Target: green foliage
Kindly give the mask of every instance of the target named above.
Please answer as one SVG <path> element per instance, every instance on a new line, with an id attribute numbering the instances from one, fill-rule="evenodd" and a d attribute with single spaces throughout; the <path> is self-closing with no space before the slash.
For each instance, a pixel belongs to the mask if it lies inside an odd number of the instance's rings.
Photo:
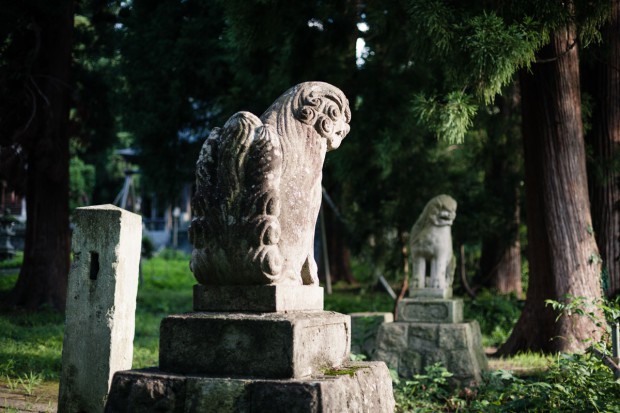
<path id="1" fill-rule="evenodd" d="M 415 116 L 419 119 L 420 123 L 435 133 L 438 137 L 443 139 L 450 143 L 462 143 L 466 132 L 473 124 L 472 120 L 477 110 L 477 106 L 473 104 L 472 97 L 461 92 L 450 92 L 442 102 L 436 97 L 426 97 L 420 94 L 414 96 L 412 110 Z"/>
<path id="2" fill-rule="evenodd" d="M 493 357 L 489 362 L 494 370 L 509 370 L 520 376 L 534 376 L 538 374 L 543 373 L 547 370 L 549 365 L 554 361 L 554 356 L 529 351 L 527 352 L 521 352 L 515 355 L 497 358 Z"/>
<path id="3" fill-rule="evenodd" d="M 45 380 L 59 380 L 61 365 L 61 353 L 64 330 L 64 315 L 58 312 L 47 310 L 34 313 L 14 312 L 0 314 L 0 379 L 8 377 L 19 385 L 21 379 L 24 386 L 30 386 L 33 380 L 28 380 L 25 376 L 34 375 Z M 191 311 L 193 277 L 188 267 L 188 256 L 180 253 L 167 252 L 163 256 L 171 256 L 170 260 L 159 256 L 143 263 L 143 281 L 138 290 L 136 317 L 136 329 L 134 345 L 134 368 L 141 368 L 158 364 L 159 323 L 167 314 Z M 0 276 L 0 292 L 4 292 L 13 287 L 16 277 Z M 12 282 L 3 283 L 9 277 Z"/>
<path id="4" fill-rule="evenodd" d="M 120 188 L 123 176 L 114 174 L 111 169 L 116 165 L 113 158 L 113 152 L 121 143 L 118 136 L 120 113 L 119 99 L 124 89 L 124 80 L 119 75 L 119 35 L 114 26 L 117 22 L 118 3 L 114 1 L 85 0 L 76 3 L 74 19 L 74 53 L 73 76 L 75 80 L 72 90 L 73 99 L 70 119 L 71 123 L 70 200 L 71 208 L 87 204 L 97 204 L 110 203 Z"/>
<path id="5" fill-rule="evenodd" d="M 406 6 L 408 21 L 406 33 L 413 59 L 422 64 L 433 64 L 437 72 L 429 77 L 424 95 L 431 97 L 414 103 L 415 113 L 421 123 L 438 136 L 451 142 L 461 141 L 472 124 L 470 111 L 475 111 L 475 103 L 490 105 L 513 79 L 518 70 L 527 70 L 536 59 L 535 53 L 549 41 L 549 35 L 553 31 L 574 23 L 578 28 L 580 46 L 585 47 L 592 43 L 601 42 L 600 28 L 609 14 L 609 1 L 574 1 L 574 8 L 565 3 L 557 2 L 511 1 L 497 3 L 408 0 Z M 466 106 L 457 106 L 458 122 L 454 120 L 454 106 L 433 104 L 443 96 L 449 103 L 451 94 L 467 96 L 469 111 Z M 439 113 L 427 116 L 432 107 Z"/>
<path id="6" fill-rule="evenodd" d="M 17 251 L 14 257 L 10 259 L 6 260 L 0 261 L 0 269 L 13 269 L 11 268 L 19 269 L 21 266 L 23 262 L 23 252 L 21 251 Z"/>
<path id="7" fill-rule="evenodd" d="M 394 384 L 398 412 L 434 412 L 438 411 L 483 412 L 620 412 L 620 382 L 614 379 L 610 371 L 597 359 L 588 355 L 557 355 L 549 364 L 546 371 L 531 377 L 519 377 L 506 370 L 499 370 L 488 372 L 477 388 L 451 388 L 445 381 L 451 374 L 438 364 L 430 367 L 424 375 L 415 376 L 412 381 L 404 382 L 398 379 Z"/>
<path id="8" fill-rule="evenodd" d="M 498 346 L 504 343 L 510 334 L 520 315 L 523 307 L 523 302 L 518 300 L 514 295 L 498 295 L 486 290 L 479 293 L 475 299 L 467 300 L 464 306 L 464 318 L 477 320 L 480 326 L 483 337 L 483 344 L 486 346 Z"/>
<path id="9" fill-rule="evenodd" d="M 60 372 L 61 362 L 60 358 L 64 327 L 64 316 L 60 313 L 48 310 L 35 313 L 16 313 L 0 315 L 0 329 L 3 333 L 0 337 L 0 369 L 3 375 L 18 380 L 26 375 L 34 373 L 46 380 L 57 380 Z"/>
<path id="10" fill-rule="evenodd" d="M 71 211 L 78 207 L 89 205 L 95 185 L 95 168 L 93 165 L 85 164 L 78 156 L 73 156 L 70 160 L 69 168 L 70 180 L 70 189 L 69 206 Z"/>
<path id="11" fill-rule="evenodd" d="M 363 312 L 369 311 L 382 312 L 393 312 L 394 302 L 390 296 L 385 292 L 381 291 L 368 291 L 357 289 L 340 289 L 336 285 L 331 295 L 325 294 L 324 301 L 324 307 L 326 311 L 334 311 L 342 313 Z"/>
<path id="12" fill-rule="evenodd" d="M 135 145 L 140 149 L 139 164 L 146 189 L 165 201 L 173 200 L 182 184 L 193 180 L 194 166 L 201 144 L 218 119 L 222 97 L 227 95 L 230 85 L 227 56 L 223 46 L 224 23 L 222 10 L 216 2 L 167 0 L 163 1 L 142 0 L 122 3 L 119 12 L 119 28 L 115 31 L 119 37 L 120 52 L 122 56 L 119 66 L 124 81 L 122 90 L 119 115 L 123 127 L 133 135 Z"/>
<path id="13" fill-rule="evenodd" d="M 398 412 L 435 412 L 438 407 L 444 405 L 452 395 L 448 379 L 454 375 L 447 371 L 439 362 L 425 367 L 425 373 L 414 375 L 412 379 L 403 380 L 396 378 L 394 385 L 394 393 Z"/>
<path id="14" fill-rule="evenodd" d="M 153 258 L 153 256 L 155 252 L 155 246 L 150 237 L 146 236 L 145 235 L 142 239 L 141 250 L 141 257 L 144 259 L 148 259 Z"/>
<path id="15" fill-rule="evenodd" d="M 549 367 L 547 371 L 539 376 L 530 378 L 519 378 L 505 371 L 491 372 L 479 390 L 475 400 L 471 402 L 471 407 L 491 412 L 525 411 L 532 412 L 578 412 L 600 411 L 611 412 L 620 411 L 619 398 L 620 383 L 614 381 L 612 374 L 598 359 L 585 355 L 558 355 L 556 360 Z"/>

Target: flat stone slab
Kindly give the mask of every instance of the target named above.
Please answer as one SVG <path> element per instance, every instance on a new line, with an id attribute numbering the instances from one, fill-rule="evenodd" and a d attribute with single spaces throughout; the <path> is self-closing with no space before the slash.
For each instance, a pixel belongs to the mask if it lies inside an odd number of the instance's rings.
<path id="1" fill-rule="evenodd" d="M 452 287 L 448 287 L 444 288 L 411 288 L 409 291 L 409 298 L 433 298 L 448 299 L 452 297 L 453 293 Z"/>
<path id="2" fill-rule="evenodd" d="M 423 374 L 425 367 L 440 362 L 449 371 L 454 374 L 452 381 L 466 386 L 474 382 L 480 382 L 482 372 L 488 369 L 488 363 L 481 342 L 481 335 L 478 323 L 474 320 L 469 322 L 453 324 L 396 322 L 392 323 L 385 323 L 380 327 L 377 338 L 377 350 L 373 356 L 373 360 L 385 361 L 389 368 L 395 369 L 401 377 L 412 377 L 417 374 Z"/>
<path id="3" fill-rule="evenodd" d="M 339 366 L 349 357 L 350 341 L 350 317 L 339 313 L 319 311 L 283 313 L 214 313 L 200 312 L 168 316 L 162 321 L 160 331 L 160 369 L 167 372 L 189 374 L 202 374 L 239 377 L 282 378 L 301 378 L 315 374 L 325 368 Z"/>
<path id="4" fill-rule="evenodd" d="M 307 379 L 282 379 L 278 380 L 216 377 L 164 373 L 156 368 L 118 372 L 114 377 L 105 409 L 105 413 L 196 413 L 303 412 L 314 413 L 343 412 L 392 413 L 395 407 L 390 375 L 384 362 L 350 362 L 338 369 L 321 373 Z"/>
<path id="5" fill-rule="evenodd" d="M 424 323 L 459 323 L 463 321 L 463 303 L 462 299 L 415 298 L 405 298 L 399 302 L 397 309 L 397 321 L 417 322 Z"/>
<path id="6" fill-rule="evenodd" d="M 323 310 L 324 298 L 322 287 L 306 285 L 273 285 L 251 286 L 225 286 L 196 284 L 193 289 L 195 311 L 250 312 L 285 312 L 292 311 Z"/>

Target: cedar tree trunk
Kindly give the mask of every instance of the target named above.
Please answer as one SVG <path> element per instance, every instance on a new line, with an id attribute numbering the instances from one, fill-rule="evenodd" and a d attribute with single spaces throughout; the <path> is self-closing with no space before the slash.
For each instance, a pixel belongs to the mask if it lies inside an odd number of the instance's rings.
<path id="1" fill-rule="evenodd" d="M 520 351 L 567 352 L 579 351 L 589 346 L 588 339 L 599 340 L 602 331 L 585 316 L 562 316 L 556 323 L 556 313 L 543 302 L 548 299 L 561 301 L 567 295 L 595 300 L 601 297 L 598 251 L 591 226 L 581 112 L 578 55 L 575 43 L 575 28 L 571 26 L 552 34 L 550 43 L 541 50 L 530 74 L 524 71 L 520 75 L 521 84 L 528 239 L 528 255 L 530 272 L 526 303 L 523 312 L 507 342 L 500 349 L 498 354 L 513 354 Z"/>
<path id="2" fill-rule="evenodd" d="M 487 237 L 483 240 L 480 264 L 480 269 L 482 276 L 482 285 L 491 288 L 501 294 L 507 294 L 514 293 L 518 298 L 522 298 L 521 261 L 521 246 L 519 238 L 518 229 L 520 220 L 519 215 L 518 195 L 515 200 L 514 225 L 516 229 L 511 231 L 510 235 L 512 239 L 507 243 L 505 239 L 498 235 L 491 236 Z"/>
<path id="3" fill-rule="evenodd" d="M 593 77 L 597 80 L 594 86 L 595 110 L 593 121 L 593 129 L 588 136 L 595 162 L 590 180 L 590 198 L 592 205 L 592 216 L 595 235 L 607 276 L 606 294 L 610 297 L 620 293 L 620 177 L 618 160 L 620 140 L 620 0 L 612 0 L 611 17 L 605 31 L 605 59 L 597 62 Z"/>
<path id="4" fill-rule="evenodd" d="M 487 129 L 489 141 L 485 147 L 489 152 L 490 163 L 486 170 L 484 183 L 486 192 L 496 209 L 495 213 L 500 213 L 502 232 L 494 231 L 485 235 L 482 242 L 479 276 L 476 280 L 476 284 L 492 289 L 501 294 L 515 293 L 519 299 L 522 295 L 521 264 L 521 249 L 519 237 L 520 213 L 520 193 L 519 188 L 521 177 L 519 172 L 522 159 L 521 151 L 516 148 L 521 136 L 515 114 L 519 107 L 520 99 L 519 89 L 515 85 L 507 98 L 499 97 L 495 101 L 500 113 L 489 118 Z"/>
<path id="5" fill-rule="evenodd" d="M 37 45 L 33 49 L 35 56 L 31 78 L 36 99 L 32 107 L 34 119 L 28 132 L 33 140 L 29 146 L 26 191 L 27 213 L 24 260 L 17 282 L 9 297 L 9 304 L 32 309 L 47 306 L 63 310 L 65 306 L 69 263 L 69 221 L 68 217 L 69 165 L 68 131 L 70 102 L 70 71 L 72 55 L 73 0 L 58 1 L 53 13 L 32 13 L 32 26 L 37 35 Z"/>

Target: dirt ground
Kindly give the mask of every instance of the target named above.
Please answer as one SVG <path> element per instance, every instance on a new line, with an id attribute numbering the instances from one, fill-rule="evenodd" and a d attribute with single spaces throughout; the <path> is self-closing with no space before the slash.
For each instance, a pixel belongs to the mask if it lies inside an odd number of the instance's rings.
<path id="1" fill-rule="evenodd" d="M 52 413 L 57 411 L 58 383 L 51 382 L 40 384 L 33 389 L 32 394 L 29 395 L 26 390 L 17 386 L 10 386 L 5 382 L 0 382 L 0 412 L 7 413 L 37 412 Z"/>

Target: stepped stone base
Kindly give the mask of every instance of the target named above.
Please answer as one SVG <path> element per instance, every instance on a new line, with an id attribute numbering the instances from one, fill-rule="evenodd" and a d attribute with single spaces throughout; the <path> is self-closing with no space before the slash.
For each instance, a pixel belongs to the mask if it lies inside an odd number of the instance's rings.
<path id="1" fill-rule="evenodd" d="M 168 316 L 162 321 L 160 331 L 160 367 L 163 371 L 186 374 L 203 374 L 225 376 L 247 376 L 267 378 L 301 378 L 316 374 L 322 369 L 338 366 L 348 359 L 351 341 L 350 317 L 339 313 L 322 311 L 308 311 L 287 313 L 194 313 Z"/>
<path id="2" fill-rule="evenodd" d="M 396 370 L 401 377 L 412 377 L 416 374 L 424 373 L 424 367 L 440 362 L 453 374 L 452 381 L 457 384 L 468 385 L 474 382 L 480 382 L 482 372 L 488 369 L 488 363 L 482 347 L 480 328 L 476 320 L 467 322 L 454 324 L 421 323 L 405 322 L 383 323 L 379 330 L 377 340 L 377 350 L 372 359 L 386 362 L 389 367 Z"/>
<path id="3" fill-rule="evenodd" d="M 322 287 L 303 285 L 272 285 L 250 286 L 219 286 L 215 285 L 211 286 L 196 284 L 193 289 L 194 311 L 239 312 L 287 312 L 294 311 L 323 310 L 324 299 Z"/>
<path id="4" fill-rule="evenodd" d="M 402 321 L 424 323 L 459 323 L 463 321 L 463 303 L 462 299 L 419 298 L 407 298 L 400 301 L 397 308 L 397 321 Z"/>
<path id="5" fill-rule="evenodd" d="M 389 372 L 384 363 L 375 362 L 361 363 L 346 364 L 337 370 L 315 375 L 307 379 L 278 379 L 222 378 L 164 373 L 156 369 L 134 370 L 115 373 L 105 410 L 106 413 L 202 413 L 289 412 L 310 413 L 345 412 L 392 413 L 395 407 Z"/>

